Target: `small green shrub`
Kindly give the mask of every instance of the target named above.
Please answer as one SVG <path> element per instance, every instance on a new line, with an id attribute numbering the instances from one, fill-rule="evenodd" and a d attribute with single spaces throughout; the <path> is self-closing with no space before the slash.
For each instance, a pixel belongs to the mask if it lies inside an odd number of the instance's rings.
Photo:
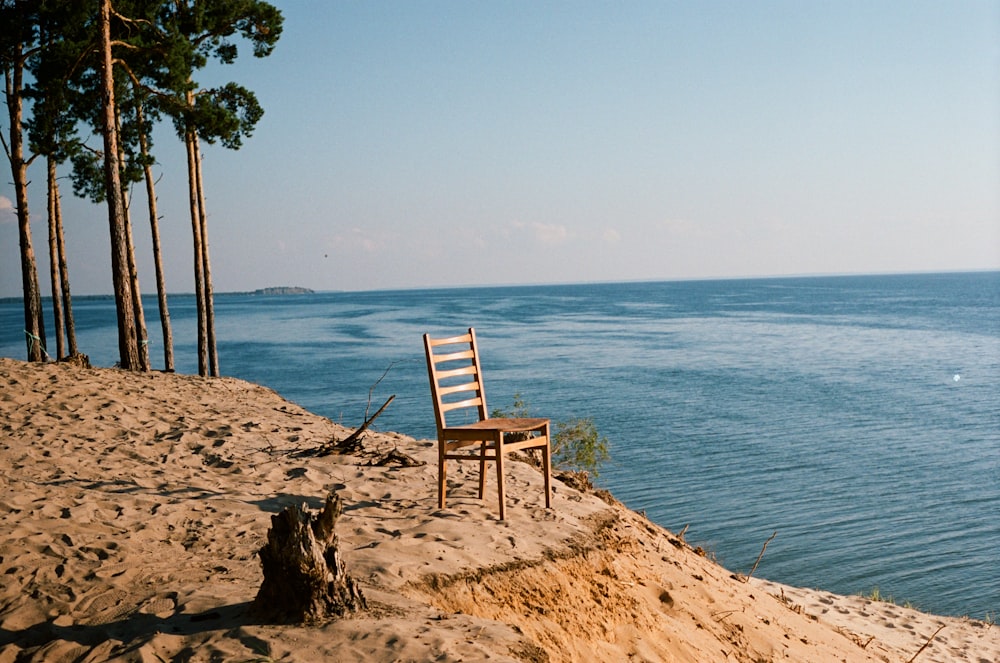
<path id="1" fill-rule="evenodd" d="M 555 468 L 576 472 L 585 472 L 594 477 L 599 476 L 599 466 L 610 458 L 608 439 L 604 436 L 600 435 L 592 418 L 576 418 L 566 421 L 555 422 L 551 442 L 552 461 Z M 515 393 L 512 406 L 508 408 L 496 408 L 491 411 L 491 418 L 527 418 L 531 416 L 530 408 L 519 392 Z"/>
<path id="2" fill-rule="evenodd" d="M 574 471 L 586 471 L 595 478 L 599 476 L 599 466 L 610 458 L 608 439 L 600 434 L 591 418 L 576 418 L 568 421 L 556 423 L 552 439 L 552 447 L 553 463 L 558 467 Z"/>
<path id="3" fill-rule="evenodd" d="M 508 409 L 494 408 L 489 415 L 493 418 L 530 418 L 530 409 L 518 391 L 513 397 L 513 405 Z"/>
<path id="4" fill-rule="evenodd" d="M 896 605 L 906 608 L 913 609 L 920 609 L 910 601 L 906 601 L 902 603 L 898 602 L 892 595 L 884 595 L 881 591 L 878 586 L 874 586 L 870 592 L 863 592 L 859 594 L 860 597 L 873 601 Z"/>
<path id="5" fill-rule="evenodd" d="M 868 593 L 863 592 L 858 595 L 861 597 L 876 602 L 895 604 L 894 598 L 890 595 L 884 595 L 876 584 Z"/>

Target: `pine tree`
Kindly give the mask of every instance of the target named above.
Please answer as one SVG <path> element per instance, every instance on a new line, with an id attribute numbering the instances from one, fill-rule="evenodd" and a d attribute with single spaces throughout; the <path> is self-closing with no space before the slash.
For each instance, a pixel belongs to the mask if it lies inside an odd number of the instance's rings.
<path id="1" fill-rule="evenodd" d="M 119 152 L 110 22 L 111 18 L 110 0 L 101 0 L 98 19 L 101 53 L 101 125 L 104 147 L 104 171 L 112 254 L 112 275 L 118 322 L 120 365 L 125 370 L 142 370 L 138 337 L 136 325 L 135 303 L 129 264 L 129 241 L 119 162 Z"/>
<path id="2" fill-rule="evenodd" d="M 23 92 L 32 102 L 32 114 L 25 122 L 32 152 L 46 157 L 48 201 L 50 273 L 57 353 L 59 359 L 78 353 L 75 330 L 66 246 L 57 168 L 78 150 L 80 144 L 76 128 L 77 122 L 72 113 L 72 101 L 77 91 L 66 83 L 75 63 L 79 58 L 83 15 L 78 8 L 70 9 L 62 8 L 58 11 L 42 11 L 38 13 L 39 48 L 29 60 L 28 67 L 33 83 Z"/>
<path id="3" fill-rule="evenodd" d="M 8 110 L 9 136 L 0 138 L 10 165 L 15 194 L 21 263 L 27 357 L 29 361 L 43 361 L 46 355 L 44 322 L 35 255 L 32 240 L 28 199 L 28 184 L 27 169 L 34 157 L 26 158 L 24 144 L 24 76 L 27 59 L 39 48 L 37 6 L 26 0 L 1 0 L 0 5 L 0 25 L 5 26 L 0 33 L 0 66 L 3 70 L 5 86 L 4 93 Z"/>
<path id="4" fill-rule="evenodd" d="M 230 39 L 237 34 L 251 42 L 255 57 L 265 57 L 271 53 L 281 33 L 282 19 L 281 12 L 268 3 L 257 0 L 178 0 L 163 5 L 158 15 L 158 36 L 164 52 L 162 61 L 169 64 L 154 79 L 160 91 L 169 92 L 171 101 L 160 98 L 161 108 L 173 118 L 178 134 L 185 143 L 188 158 L 189 200 L 193 242 L 196 300 L 198 315 L 198 362 L 200 375 L 219 376 L 219 362 L 215 337 L 213 292 L 200 141 L 218 142 L 231 149 L 240 149 L 243 137 L 250 135 L 264 113 L 252 91 L 233 83 L 206 90 L 199 90 L 193 75 L 213 57 L 223 63 L 232 63 L 238 55 L 238 46 Z"/>

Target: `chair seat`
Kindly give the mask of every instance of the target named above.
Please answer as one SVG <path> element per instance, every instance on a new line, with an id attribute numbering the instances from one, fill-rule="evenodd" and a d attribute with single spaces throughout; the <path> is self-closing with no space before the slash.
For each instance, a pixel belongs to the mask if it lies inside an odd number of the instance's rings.
<path id="1" fill-rule="evenodd" d="M 541 429 L 545 424 L 549 423 L 550 419 L 540 418 L 492 418 L 457 426 L 450 426 L 444 429 L 445 432 L 453 432 L 465 430 L 481 432 L 486 431 L 498 431 L 514 433 L 519 432 L 529 432 Z"/>

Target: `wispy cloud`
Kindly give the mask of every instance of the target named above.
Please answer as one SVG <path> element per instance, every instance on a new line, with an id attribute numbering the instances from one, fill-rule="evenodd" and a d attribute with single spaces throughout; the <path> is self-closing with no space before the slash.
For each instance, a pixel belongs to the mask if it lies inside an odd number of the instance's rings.
<path id="1" fill-rule="evenodd" d="M 707 225 L 684 218 L 671 218 L 660 221 L 657 225 L 673 237 L 690 238 L 705 238 L 712 237 L 716 234 L 713 229 Z"/>
<path id="2" fill-rule="evenodd" d="M 0 196 L 0 223 L 13 222 L 16 218 L 16 214 L 13 203 L 10 199 L 4 196 Z"/>
<path id="3" fill-rule="evenodd" d="M 352 252 L 375 253 L 382 251 L 394 240 L 394 233 L 374 232 L 359 227 L 355 227 L 335 235 L 329 240 L 328 245 L 331 250 L 341 252 Z"/>
<path id="4" fill-rule="evenodd" d="M 616 229 L 612 228 L 607 228 L 602 234 L 602 241 L 605 243 L 618 243 L 621 239 L 621 235 Z"/>
<path id="5" fill-rule="evenodd" d="M 532 234 L 536 241 L 546 244 L 560 244 L 572 239 L 572 234 L 568 228 L 564 225 L 558 224 L 547 224 L 536 222 L 529 223 L 519 222 L 514 222 L 513 227 L 519 231 L 526 231 Z"/>

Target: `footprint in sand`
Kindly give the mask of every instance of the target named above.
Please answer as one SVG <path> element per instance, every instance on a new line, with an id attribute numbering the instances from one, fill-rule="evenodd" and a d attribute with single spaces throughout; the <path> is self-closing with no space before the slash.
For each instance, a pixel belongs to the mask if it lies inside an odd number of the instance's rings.
<path id="1" fill-rule="evenodd" d="M 82 617 L 77 622 L 93 625 L 107 624 L 118 620 L 132 611 L 135 607 L 126 601 L 129 595 L 126 591 L 116 589 L 102 592 L 93 597 L 82 601 L 79 609 L 74 612 Z"/>
<path id="2" fill-rule="evenodd" d="M 156 597 L 148 601 L 139 608 L 138 612 L 143 614 L 154 615 L 162 619 L 172 616 L 176 609 L 176 600 L 172 597 Z"/>
<path id="3" fill-rule="evenodd" d="M 122 563 L 113 563 L 109 564 L 104 564 L 94 572 L 95 576 L 102 579 L 108 579 L 120 576 L 126 573 L 130 568 L 134 568 L 134 564 Z"/>

